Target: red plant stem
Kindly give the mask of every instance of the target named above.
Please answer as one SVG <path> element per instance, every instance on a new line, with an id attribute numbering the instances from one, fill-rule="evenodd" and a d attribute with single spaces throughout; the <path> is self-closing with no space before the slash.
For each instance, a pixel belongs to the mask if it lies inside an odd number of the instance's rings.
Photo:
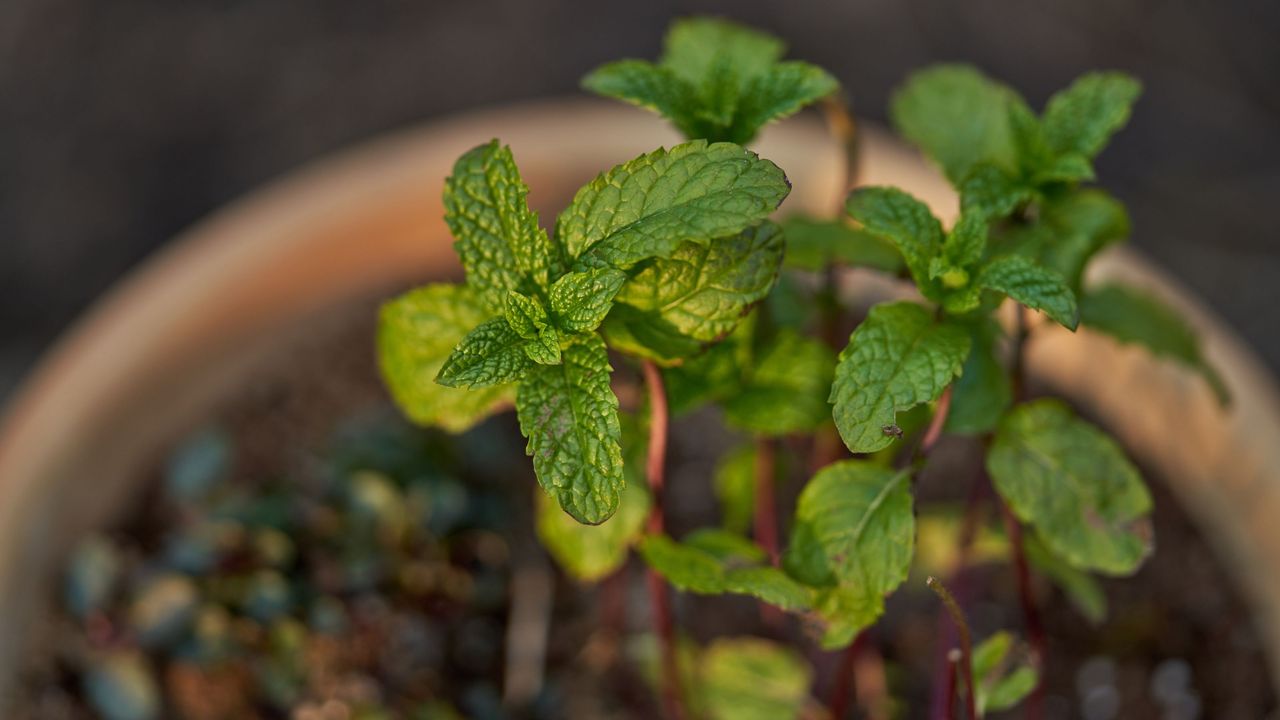
<path id="1" fill-rule="evenodd" d="M 663 494 L 665 479 L 665 464 L 669 417 L 666 393 L 660 370 L 651 361 L 644 361 L 642 367 L 645 384 L 648 391 L 650 410 L 650 429 L 646 469 L 646 475 L 652 500 L 647 526 L 650 534 L 660 534 L 664 531 Z M 662 675 L 662 701 L 665 713 L 669 720 L 682 720 L 687 716 L 683 704 L 677 653 L 675 625 L 667 585 L 661 575 L 651 568 L 646 568 L 646 579 L 651 603 L 654 628 L 660 644 Z"/>
<path id="2" fill-rule="evenodd" d="M 921 442 L 920 451 L 921 455 L 927 455 L 932 449 L 941 436 L 949 413 L 954 385 L 948 385 L 939 398 L 935 411 L 928 426 Z"/>
<path id="3" fill-rule="evenodd" d="M 1000 502 L 1002 513 L 1013 557 L 1016 581 L 1029 643 L 1037 669 L 1038 683 L 1026 703 L 1026 717 L 1032 720 L 1037 720 L 1044 716 L 1044 679 L 1047 662 L 1046 651 L 1046 636 L 1034 598 L 1028 561 L 1025 553 L 1021 525 L 1006 504 Z"/>
<path id="4" fill-rule="evenodd" d="M 755 460 L 754 511 L 754 537 L 767 554 L 772 565 L 777 566 L 780 559 L 775 486 L 776 464 L 776 441 L 767 437 L 757 437 L 755 444 L 756 456 Z"/>
<path id="5" fill-rule="evenodd" d="M 955 720 L 955 710 L 958 688 L 959 666 L 963 656 L 960 651 L 954 648 L 947 653 L 946 659 L 947 675 L 946 683 L 944 720 Z"/>
<path id="6" fill-rule="evenodd" d="M 975 685 L 972 672 L 972 646 L 970 629 L 962 611 L 951 594 L 940 581 L 932 577 L 928 577 L 927 584 L 938 596 L 955 623 L 959 634 L 961 659 L 961 665 L 960 670 L 963 677 L 966 689 L 966 699 L 967 719 L 977 720 Z"/>
<path id="7" fill-rule="evenodd" d="M 863 646 L 867 641 L 867 632 L 863 631 L 857 635 L 855 639 L 844 651 L 841 655 L 834 685 L 828 702 L 829 714 L 832 720 L 844 720 L 847 716 L 853 694 L 851 690 L 854 686 L 853 677 L 857 656 Z"/>
<path id="8" fill-rule="evenodd" d="M 779 537 L 775 487 L 777 442 L 772 438 L 760 436 L 756 438 L 755 445 L 756 454 L 754 472 L 755 476 L 753 522 L 755 539 L 765 551 L 772 565 L 776 567 L 780 562 Z M 774 632 L 780 631 L 784 626 L 785 617 L 781 609 L 761 600 L 759 604 L 761 621 Z"/>

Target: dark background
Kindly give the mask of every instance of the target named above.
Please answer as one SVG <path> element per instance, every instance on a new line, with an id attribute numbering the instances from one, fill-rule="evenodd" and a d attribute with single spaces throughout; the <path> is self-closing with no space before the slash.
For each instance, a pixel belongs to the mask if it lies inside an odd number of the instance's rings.
<path id="1" fill-rule="evenodd" d="M 850 91 L 861 115 L 883 121 L 888 94 L 907 72 L 932 61 L 970 61 L 1020 89 L 1036 106 L 1085 69 L 1120 68 L 1142 77 L 1147 89 L 1131 124 L 1099 162 L 1100 179 L 1132 207 L 1137 245 L 1199 293 L 1256 347 L 1274 371 L 1280 369 L 1280 264 L 1275 207 L 1280 201 L 1280 1 L 1198 0 L 875 0 L 868 2 L 575 2 L 567 0 L 337 0 L 0 0 L 0 398 L 7 393 L 61 330 L 116 280 L 184 227 L 241 194 L 324 153 L 399 126 L 482 105 L 575 92 L 577 78 L 600 62 L 625 56 L 656 57 L 666 22 L 673 16 L 710 11 L 771 30 L 790 40 L 793 55 L 832 69 Z"/>

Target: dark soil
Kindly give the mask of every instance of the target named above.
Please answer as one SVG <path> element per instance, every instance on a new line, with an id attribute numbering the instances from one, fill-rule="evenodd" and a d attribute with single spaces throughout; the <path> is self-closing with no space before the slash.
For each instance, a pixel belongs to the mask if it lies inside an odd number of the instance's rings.
<path id="1" fill-rule="evenodd" d="M 148 661 L 159 679 L 167 717 L 215 718 L 450 717 L 447 707 L 473 718 L 653 718 L 657 711 L 640 669 L 626 659 L 624 635 L 645 631 L 647 602 L 637 561 L 597 588 L 583 588 L 556 571 L 533 539 L 528 501 L 536 486 L 510 416 L 486 423 L 457 443 L 404 425 L 382 391 L 372 355 L 371 307 L 359 307 L 329 320 L 286 351 L 216 412 L 210 426 L 226 431 L 235 455 L 227 483 L 251 497 L 284 497 L 298 557 L 285 570 L 306 600 L 292 614 L 306 621 L 302 679 L 284 696 L 263 689 L 264 658 L 276 658 L 272 623 L 255 621 L 232 606 L 242 651 L 203 665 L 178 651 L 151 651 Z M 1153 479 L 1157 552 L 1134 578 L 1102 581 L 1109 609 L 1105 622 L 1092 626 L 1056 587 L 1037 577 L 1036 597 L 1048 636 L 1046 718 L 1263 718 L 1276 707 L 1268 666 L 1248 612 L 1207 545 L 1166 489 Z M 432 488 L 459 487 L 466 496 L 456 517 L 440 526 L 438 512 L 379 556 L 391 564 L 362 586 L 352 585 L 348 538 L 325 536 L 313 514 L 331 512 L 353 470 L 378 469 L 403 485 L 420 479 Z M 57 608 L 41 625 L 21 691 L 18 718 L 90 718 L 82 674 L 107 651 L 132 646 L 135 640 L 121 596 L 110 608 L 84 622 Z M 938 633 L 938 603 L 918 577 L 891 599 L 857 664 L 861 678 L 883 677 L 897 717 L 927 717 Z M 707 481 L 718 453 L 734 441 L 704 414 L 678 422 L 672 437 L 669 525 L 675 534 L 715 521 L 716 506 Z M 815 651 L 794 619 L 779 627 L 763 625 L 757 605 L 748 600 L 679 596 L 675 605 L 681 627 L 700 642 L 721 635 L 759 634 L 798 641 L 817 666 L 815 695 L 824 702 L 835 686 L 840 655 Z M 167 537 L 193 519 L 193 510 L 167 498 L 164 459 L 158 459 L 143 500 L 108 532 L 135 568 L 129 582 L 153 564 Z M 1004 628 L 1025 636 L 1013 575 L 1005 562 L 975 566 L 958 589 L 979 638 Z M 977 474 L 975 449 L 957 441 L 944 445 L 918 486 L 919 503 L 962 502 Z M 519 603 L 534 604 L 532 631 L 547 630 L 545 667 L 519 666 L 535 678 L 529 691 L 514 698 L 507 684 L 509 619 Z M 336 599 L 347 624 L 342 631 L 322 632 L 298 609 L 320 596 Z M 212 571 L 227 577 L 252 571 L 254 562 L 237 555 Z M 781 502 L 783 519 L 803 478 L 798 471 Z M 535 606 L 545 586 L 551 586 L 550 604 L 540 613 Z M 415 584 L 413 572 L 436 580 Z"/>

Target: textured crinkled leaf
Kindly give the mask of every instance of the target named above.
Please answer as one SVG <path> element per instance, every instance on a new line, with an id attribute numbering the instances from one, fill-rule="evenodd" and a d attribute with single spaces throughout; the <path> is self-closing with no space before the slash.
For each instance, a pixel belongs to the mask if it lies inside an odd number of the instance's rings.
<path id="1" fill-rule="evenodd" d="M 1111 284 L 1086 291 L 1081 304 L 1081 318 L 1086 327 L 1105 333 L 1122 342 L 1140 345 L 1157 356 L 1169 358 L 1181 363 L 1201 374 L 1224 405 L 1229 401 L 1229 393 L 1221 377 L 1204 357 L 1200 341 L 1195 332 L 1180 315 L 1153 295 L 1126 286 Z"/>
<path id="2" fill-rule="evenodd" d="M 532 456 L 535 473 L 542 487 L 557 500 L 562 508 L 580 522 L 597 525 L 609 518 L 617 507 L 624 483 L 617 399 L 610 386 L 611 369 L 603 341 L 595 334 L 571 338 L 563 348 L 563 364 L 555 366 L 536 366 L 528 372 L 517 393 L 517 413 L 522 433 L 528 438 L 527 453 Z"/>
<path id="3" fill-rule="evenodd" d="M 651 319 L 655 326 L 697 342 L 697 347 L 723 337 L 737 326 L 749 308 L 766 296 L 776 280 L 781 264 L 784 247 L 781 233 L 776 225 L 766 222 L 736 235 L 715 240 L 708 244 L 686 243 L 680 246 L 670 258 L 655 258 L 623 285 L 616 297 L 616 302 L 627 305 Z"/>
<path id="4" fill-rule="evenodd" d="M 951 324 L 936 322 L 927 308 L 909 302 L 880 304 L 872 309 L 867 318 L 853 333 L 847 346 L 841 353 L 830 395 L 835 422 L 842 438 L 851 451 L 859 453 L 873 452 L 892 444 L 896 413 L 935 400 L 960 371 L 969 351 L 970 341 L 965 329 Z"/>
<path id="5" fill-rule="evenodd" d="M 1107 612 L 1107 600 L 1105 592 L 1097 580 L 1090 574 L 1074 567 L 1052 554 L 1034 534 L 1024 535 L 1024 549 L 1027 560 L 1039 573 L 1046 577 L 1064 592 L 1072 604 L 1088 621 L 1096 626 L 1105 620 Z"/>
<path id="6" fill-rule="evenodd" d="M 505 320 L 512 330 L 524 340 L 523 349 L 527 357 L 537 363 L 547 365 L 559 364 L 561 362 L 560 337 L 555 327 L 549 325 L 549 317 L 541 302 L 534 298 L 512 290 L 508 295 L 504 310 Z"/>
<path id="7" fill-rule="evenodd" d="M 975 700 L 979 714 L 1007 710 L 1029 695 L 1037 683 L 1038 676 L 1026 657 L 1016 658 L 1011 655 L 1014 650 L 1014 638 L 1009 632 L 999 631 L 973 649 L 972 670 L 976 686 Z"/>
<path id="8" fill-rule="evenodd" d="M 735 90 L 744 89 L 756 77 L 762 74 L 783 56 L 785 45 L 775 37 L 742 25 L 716 18 L 699 17 L 676 20 L 667 33 L 661 64 L 694 87 L 703 88 L 708 82 L 722 82 L 723 72 L 732 69 Z"/>
<path id="9" fill-rule="evenodd" d="M 738 103 L 737 111 L 732 122 L 732 127 L 726 139 L 742 144 L 750 142 L 765 124 L 794 114 L 806 106 L 835 92 L 839 87 L 838 81 L 823 69 L 805 62 L 790 61 L 776 64 L 753 80 Z"/>
<path id="10" fill-rule="evenodd" d="M 707 716 L 713 720 L 787 720 L 799 718 L 809 700 L 809 690 L 812 679 L 808 663 L 789 648 L 762 638 L 718 638 L 707 647 L 699 663 L 699 676 L 702 701 Z"/>
<path id="11" fill-rule="evenodd" d="M 902 255 L 918 287 L 927 297 L 938 298 L 938 289 L 929 274 L 930 262 L 940 249 L 944 236 L 941 224 L 925 204 L 899 189 L 888 187 L 864 187 L 851 192 L 846 203 L 846 212 L 861 224 L 865 230 L 894 244 Z"/>
<path id="12" fill-rule="evenodd" d="M 624 272 L 610 268 L 596 268 L 580 272 L 568 273 L 554 282 L 549 293 L 551 307 L 558 327 L 570 333 L 588 332 L 597 328 L 603 321 L 613 304 L 613 300 L 627 278 Z"/>
<path id="13" fill-rule="evenodd" d="M 958 184 L 977 163 L 986 161 L 1013 170 L 1015 158 L 1009 123 L 1008 105 L 1013 94 L 1009 89 L 991 80 L 972 67 L 957 65 L 943 65 L 915 73 L 893 95 L 890 112 L 893 123 L 900 133 L 923 150 L 940 165 L 952 182 Z"/>
<path id="14" fill-rule="evenodd" d="M 989 162 L 983 162 L 975 165 L 959 185 L 962 214 L 981 214 L 992 220 L 1000 219 L 1011 215 L 1015 210 L 1035 197 L 1035 193 L 1018 178 L 1007 170 Z"/>
<path id="15" fill-rule="evenodd" d="M 538 222 L 538 216 L 526 205 L 527 188 L 522 181 L 509 149 L 495 140 L 466 152 L 455 164 L 452 175 L 446 179 L 444 193 L 445 219 L 456 240 L 455 248 L 466 271 L 468 285 L 480 292 L 493 311 L 502 312 L 509 291 L 531 292 L 546 287 L 550 278 L 559 274 L 562 263 L 558 251 Z"/>
<path id="16" fill-rule="evenodd" d="M 881 238 L 866 231 L 853 228 L 841 220 L 821 220 L 803 216 L 794 215 L 783 221 L 782 226 L 786 244 L 786 254 L 784 262 L 788 267 L 814 271 L 821 270 L 835 263 L 857 266 L 869 267 L 891 273 L 896 272 L 902 267 L 902 257 L 893 245 Z"/>
<path id="17" fill-rule="evenodd" d="M 511 327 L 505 318 L 499 317 L 484 322 L 469 333 L 460 341 L 441 368 L 435 379 L 438 383 L 451 387 L 481 388 L 520 380 L 535 363 L 525 352 L 525 347 L 531 342 L 522 338 Z"/>
<path id="18" fill-rule="evenodd" d="M 377 338 L 379 366 L 390 393 L 400 408 L 411 420 L 422 425 L 439 426 L 451 432 L 461 432 L 514 400 L 515 386 L 507 384 L 474 390 L 446 387 L 435 382 L 435 378 L 454 348 L 470 330 L 490 317 L 490 312 L 476 291 L 458 285 L 438 284 L 418 288 L 384 304 L 380 311 Z"/>
<path id="19" fill-rule="evenodd" d="M 1020 255 L 1008 255 L 994 259 L 982 268 L 976 282 L 979 286 L 1004 293 L 1025 306 L 1045 312 L 1051 319 L 1072 330 L 1076 329 L 1079 322 L 1079 311 L 1074 293 L 1060 274 Z"/>
<path id="20" fill-rule="evenodd" d="M 504 316 L 511 329 L 522 338 L 528 340 L 537 339 L 541 329 L 548 325 L 548 315 L 542 305 L 537 299 L 513 291 L 510 292 L 504 305 Z"/>
<path id="21" fill-rule="evenodd" d="M 564 512 L 553 500 L 543 494 L 539 499 L 537 523 L 538 535 L 550 554 L 565 571 L 581 581 L 594 582 L 614 572 L 625 563 L 630 547 L 640 538 L 650 507 L 650 496 L 641 483 L 628 482 L 622 494 L 617 512 L 609 519 L 598 525 L 584 525 Z"/>
<path id="22" fill-rule="evenodd" d="M 999 326 L 988 317 L 967 325 L 971 341 L 971 348 L 960 375 L 953 385 L 950 409 L 945 424 L 945 430 L 953 433 L 976 434 L 988 432 L 994 429 L 1004 411 L 1009 407 L 1012 397 L 1012 389 L 1008 372 L 997 355 L 997 346 L 1000 336 Z"/>
<path id="23" fill-rule="evenodd" d="M 533 339 L 526 341 L 523 348 L 527 356 L 536 363 L 544 365 L 555 365 L 560 363 L 562 358 L 560 345 L 561 341 L 559 332 L 552 325 L 545 325 L 539 329 L 537 336 Z"/>
<path id="24" fill-rule="evenodd" d="M 985 215 L 981 213 L 962 214 L 951 231 L 947 234 L 942 247 L 942 252 L 951 264 L 957 267 L 968 267 L 978 262 L 982 257 L 986 248 L 988 223 Z"/>
<path id="25" fill-rule="evenodd" d="M 698 126 L 695 116 L 698 103 L 696 89 L 670 69 L 644 61 L 628 59 L 607 64 L 595 70 L 582 79 L 582 88 L 603 96 L 615 98 L 646 109 L 658 112 L 669 120 L 687 137 L 696 137 Z"/>
<path id="26" fill-rule="evenodd" d="M 1066 89 L 1054 95 L 1047 104 L 1043 121 L 1047 140 L 1051 148 L 1058 153 L 1075 153 L 1091 159 L 1105 146 L 1110 137 L 1127 123 L 1134 103 L 1142 92 L 1140 83 L 1128 75 L 1117 72 L 1097 72 L 1082 76 Z"/>
<path id="27" fill-rule="evenodd" d="M 758 357 L 748 371 L 745 387 L 724 399 L 723 404 L 728 424 L 763 435 L 780 435 L 811 430 L 824 424 L 829 419 L 829 408 L 826 399 L 831 387 L 836 360 L 832 351 L 824 343 L 787 328 L 781 328 L 758 353 Z"/>
<path id="28" fill-rule="evenodd" d="M 1095 427 L 1075 417 L 1062 402 L 1045 399 L 1017 407 L 1003 418 L 985 461 L 996 488 L 1019 519 L 1031 525 L 1049 550 L 1075 567 L 1116 575 L 1134 573 L 1151 549 L 1150 496 L 1138 472 L 1113 440 Z"/>
<path id="29" fill-rule="evenodd" d="M 670 151 L 660 149 L 618 166 L 585 185 L 558 219 L 557 238 L 580 264 L 588 267 L 609 266 L 624 268 L 649 257 L 668 257 L 686 242 L 705 243 L 737 233 L 766 218 L 789 193 L 790 186 L 779 167 L 736 145 L 698 140 L 673 147 Z"/>

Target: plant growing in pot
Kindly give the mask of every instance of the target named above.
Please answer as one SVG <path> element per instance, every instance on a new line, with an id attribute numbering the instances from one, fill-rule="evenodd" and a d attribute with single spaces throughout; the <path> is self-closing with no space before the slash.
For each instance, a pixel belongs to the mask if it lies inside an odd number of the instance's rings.
<path id="1" fill-rule="evenodd" d="M 216 436 L 198 438 L 177 455 L 165 504 L 191 526 L 162 539 L 165 572 L 134 568 L 124 619 L 104 596 L 101 570 L 135 560 L 90 542 L 73 568 L 71 605 L 95 655 L 83 691 L 112 718 L 160 715 L 150 672 L 161 661 L 171 709 L 191 718 L 266 714 L 453 717 L 446 699 L 475 717 L 502 715 L 489 680 L 500 621 L 519 637 L 519 606 L 546 601 L 546 589 L 511 579 L 499 531 L 526 524 L 518 509 L 530 504 L 544 545 L 571 576 L 598 582 L 604 636 L 626 630 L 627 560 L 636 555 L 650 567 L 642 598 L 655 628 L 651 636 L 628 638 L 630 661 L 611 665 L 650 677 L 658 693 L 618 689 L 643 714 L 730 717 L 821 716 L 820 695 L 834 716 L 848 715 L 854 675 L 864 714 L 881 718 L 894 700 L 863 681 L 865 668 L 900 662 L 879 615 L 928 592 L 925 574 L 942 579 L 924 610 L 940 621 L 934 715 L 993 711 L 1020 701 L 1046 667 L 1035 612 L 1027 614 L 1028 647 L 982 615 L 991 559 L 1013 563 L 1024 590 L 1032 568 L 1062 584 L 1092 616 L 1103 611 L 1084 567 L 1131 568 L 1145 551 L 1143 491 L 1120 452 L 1059 406 L 1032 402 L 1018 370 L 1023 331 L 1034 332 L 1031 313 L 996 308 L 1004 294 L 1071 324 L 1080 283 L 1061 268 L 1125 233 L 1116 203 L 1054 173 L 1082 173 L 1043 120 L 1031 116 L 1012 93 L 964 69 L 933 70 L 912 80 L 894 105 L 902 130 L 942 160 L 965 192 L 966 211 L 950 231 L 898 190 L 861 189 L 849 199 L 853 219 L 767 218 L 789 190 L 779 168 L 742 148 L 763 122 L 833 92 L 835 81 L 811 66 L 783 61 L 778 41 L 716 20 L 676 24 L 660 64 L 626 61 L 591 74 L 587 86 L 667 113 L 691 140 L 614 168 L 583 188 L 549 234 L 529 210 L 513 156 L 496 141 L 464 154 L 446 185 L 446 204 L 468 283 L 421 288 L 384 307 L 378 339 L 385 378 L 408 416 L 455 433 L 473 427 L 453 448 L 386 437 L 323 470 L 318 487 L 217 488 L 227 448 Z M 1060 525 L 1035 513 L 1046 493 L 1030 492 L 1029 532 L 998 508 L 1024 513 L 1002 481 L 1040 478 L 996 469 L 1059 456 L 1076 501 L 1099 480 L 1116 479 L 1128 508 L 1103 491 L 1080 502 L 1082 523 Z M 514 403 L 542 486 L 533 505 L 521 487 L 500 497 L 488 476 L 527 474 L 502 464 L 503 422 L 476 424 Z M 919 288 L 912 302 L 880 305 L 865 315 L 836 292 L 837 266 L 863 266 Z M 680 436 L 709 436 L 723 423 L 736 433 L 715 474 L 683 472 Z M 1122 321 L 1147 313 L 1177 331 L 1177 317 L 1144 308 L 1111 316 L 1113 331 L 1160 344 L 1198 366 L 1195 340 Z M 970 502 L 956 511 L 929 498 L 923 470 L 944 474 Z M 685 512 L 686 487 L 713 485 L 722 507 Z M 1051 531 L 1064 527 L 1106 535 L 1077 555 Z M 946 451 L 965 443 L 990 445 L 990 460 L 968 468 Z M 1111 117 L 1089 133 L 1105 136 L 1127 112 L 1127 92 L 1119 106 L 1077 115 Z M 529 714 L 557 718 L 566 706 L 538 698 Z M 918 708 L 927 703 L 896 677 L 892 693 Z M 555 635 L 579 639 L 572 616 L 556 614 Z M 583 656 L 613 657 L 587 639 Z M 457 674 L 431 675 L 444 655 Z M 970 477 L 989 463 L 996 484 Z M 1133 87 L 1113 77 L 1108 92 Z"/>
<path id="2" fill-rule="evenodd" d="M 981 438 L 984 472 L 975 474 L 954 551 L 961 559 L 952 579 L 928 578 L 957 637 L 942 636 L 934 705 L 940 717 L 979 717 L 1029 698 L 1028 716 L 1044 716 L 1038 687 L 1047 645 L 1030 584 L 1033 566 L 1059 579 L 1090 607 L 1091 574 L 1132 574 L 1152 550 L 1149 490 L 1118 444 L 1055 398 L 1032 398 L 1022 374 L 1023 350 L 1036 312 L 1072 330 L 1083 323 L 1188 364 L 1226 395 L 1184 323 L 1153 299 L 1125 287 L 1083 288 L 1084 268 L 1095 253 L 1129 234 L 1121 203 L 1094 186 L 1093 159 L 1128 118 L 1140 86 L 1121 73 L 1090 73 L 1053 97 L 1039 116 L 1015 93 L 967 67 L 943 65 L 914 75 L 893 100 L 894 123 L 941 166 L 961 196 L 962 214 L 947 230 L 924 204 L 896 187 L 858 187 L 848 196 L 845 219 L 792 219 L 779 228 L 765 219 L 787 194 L 779 169 L 731 143 L 749 143 L 763 123 L 836 91 L 830 75 L 801 62 L 781 62 L 782 46 L 771 38 L 720 21 L 692 20 L 673 25 L 660 63 L 627 60 L 602 67 L 585 78 L 585 88 L 660 112 L 690 141 L 617 166 L 581 190 L 547 235 L 528 208 L 513 159 L 496 141 L 465 154 L 446 186 L 447 217 L 468 277 L 464 286 L 428 286 L 385 306 L 379 343 L 388 384 L 411 417 L 457 430 L 514 400 L 536 476 L 549 497 L 540 502 L 540 535 L 565 570 L 592 581 L 619 568 L 633 545 L 649 567 L 649 596 L 664 712 L 671 717 L 795 716 L 805 708 L 808 672 L 789 649 L 760 640 L 719 641 L 706 650 L 681 646 L 664 581 L 685 592 L 755 596 L 768 626 L 785 635 L 779 610 L 796 614 L 822 648 L 869 652 L 860 639 L 882 614 L 885 601 L 911 574 L 917 524 L 934 522 L 928 509 L 913 507 L 913 483 L 942 437 L 953 433 Z M 754 438 L 728 458 L 719 474 L 726 523 L 674 539 L 663 531 L 668 416 L 719 404 L 724 422 Z M 964 558 L 971 553 L 987 504 L 998 508 L 1022 600 L 1028 648 L 1003 631 L 976 642 L 964 617 Z M 831 331 L 847 322 L 830 283 L 834 265 L 867 266 L 911 281 L 919 297 L 875 306 L 844 341 Z M 800 491 L 786 546 L 781 546 L 776 483 L 781 438 L 809 448 L 813 476 Z M 621 412 L 616 395 L 635 396 L 626 378 L 611 390 L 609 352 L 638 370 L 646 398 Z M 848 712 L 847 673 L 837 681 L 829 710 L 837 718 Z M 825 285 L 779 276 L 783 266 L 827 272 Z M 622 458 L 646 454 L 643 488 Z M 694 672 L 681 654 L 702 655 Z"/>

